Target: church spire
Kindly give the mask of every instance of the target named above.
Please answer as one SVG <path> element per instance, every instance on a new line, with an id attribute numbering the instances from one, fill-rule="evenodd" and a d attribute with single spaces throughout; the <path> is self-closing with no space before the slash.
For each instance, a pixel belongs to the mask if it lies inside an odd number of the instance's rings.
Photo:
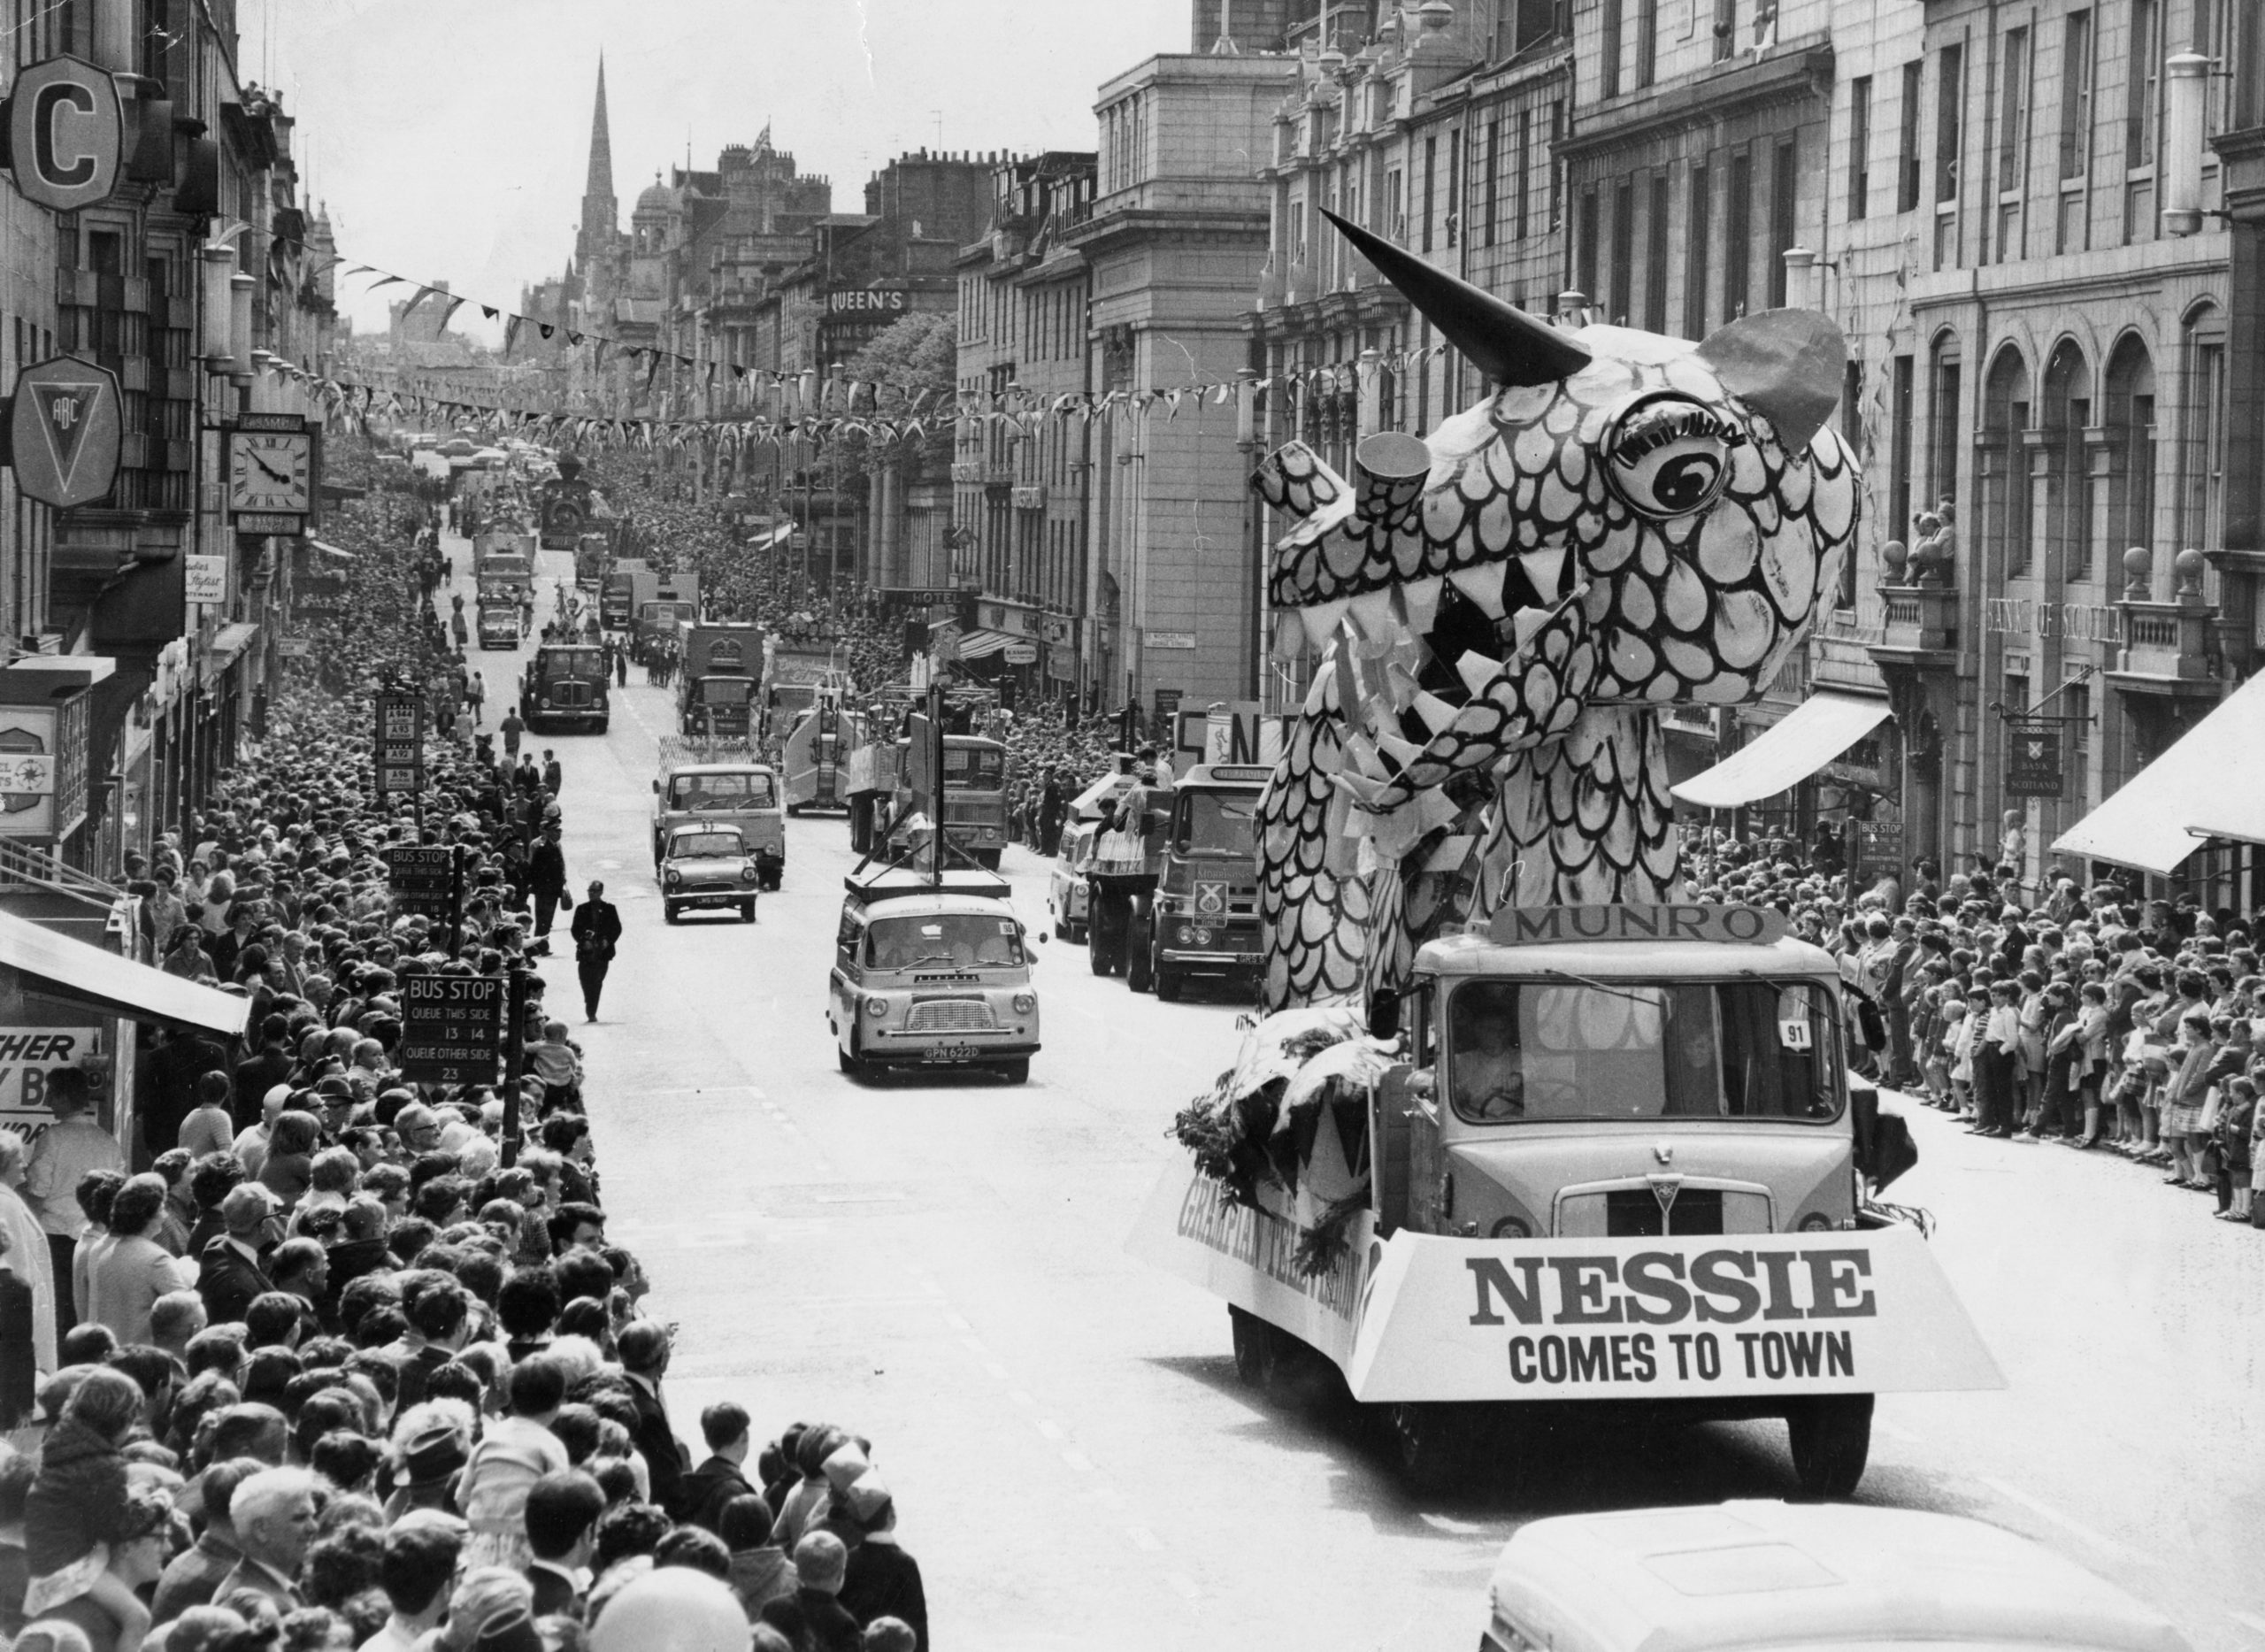
<path id="1" fill-rule="evenodd" d="M 586 194 L 587 201 L 611 200 L 614 195 L 603 60 L 601 55 L 598 69 Z"/>

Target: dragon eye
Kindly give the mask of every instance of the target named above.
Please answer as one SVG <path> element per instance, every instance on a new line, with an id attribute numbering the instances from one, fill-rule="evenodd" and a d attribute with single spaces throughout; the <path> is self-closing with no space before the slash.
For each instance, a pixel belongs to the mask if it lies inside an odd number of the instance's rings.
<path id="1" fill-rule="evenodd" d="M 1728 449 L 1744 440 L 1743 433 L 1716 412 L 1685 396 L 1668 395 L 1647 397 L 1631 405 L 1616 420 L 1606 440 L 1607 474 L 1614 488 L 1634 511 L 1647 518 L 1664 519 L 1691 514 L 1713 502 L 1728 477 Z"/>

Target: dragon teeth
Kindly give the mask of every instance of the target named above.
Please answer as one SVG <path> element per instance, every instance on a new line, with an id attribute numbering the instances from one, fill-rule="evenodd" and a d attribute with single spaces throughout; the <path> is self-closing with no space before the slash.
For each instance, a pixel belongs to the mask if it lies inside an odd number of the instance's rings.
<path id="1" fill-rule="evenodd" d="M 1535 592 L 1546 601 L 1553 601 L 1559 594 L 1566 553 L 1562 548 L 1549 548 L 1522 554 L 1519 560 Z"/>
<path id="2" fill-rule="evenodd" d="M 1451 572 L 1444 577 L 1463 595 L 1480 607 L 1490 619 L 1500 619 L 1506 612 L 1501 591 L 1508 571 L 1508 563 L 1494 561 L 1481 563 Z"/>
<path id="3" fill-rule="evenodd" d="M 1522 608 L 1511 619 L 1515 638 L 1515 649 L 1523 651 L 1550 619 L 1550 610 L 1536 607 Z"/>
<path id="4" fill-rule="evenodd" d="M 1501 663 L 1473 651 L 1466 651 L 1456 663 L 1455 669 L 1474 697 L 1483 696 L 1502 671 Z"/>
<path id="5" fill-rule="evenodd" d="M 1276 658 L 1286 662 L 1300 658 L 1307 649 L 1307 634 L 1304 622 L 1299 611 L 1294 609 L 1284 609 L 1276 612 L 1273 652 Z"/>
<path id="6" fill-rule="evenodd" d="M 1318 645 L 1324 646 L 1333 638 L 1348 609 L 1350 600 L 1342 598 L 1308 605 L 1303 611 L 1307 633 Z"/>
<path id="7" fill-rule="evenodd" d="M 1397 635 L 1398 621 L 1394 611 L 1392 590 L 1388 587 L 1359 595 L 1350 599 L 1350 611 L 1355 624 L 1365 637 L 1372 641 L 1390 640 Z"/>
<path id="8" fill-rule="evenodd" d="M 1411 632 L 1420 635 L 1429 632 L 1435 621 L 1444 580 L 1439 575 L 1406 583 L 1399 588 Z"/>
<path id="9" fill-rule="evenodd" d="M 1402 772 L 1412 766 L 1421 756 L 1422 749 L 1401 737 L 1391 734 L 1379 734 L 1376 742 L 1378 751 Z"/>
<path id="10" fill-rule="evenodd" d="M 1419 691 L 1411 703 L 1419 718 L 1435 737 L 1454 726 L 1458 709 L 1431 693 Z"/>

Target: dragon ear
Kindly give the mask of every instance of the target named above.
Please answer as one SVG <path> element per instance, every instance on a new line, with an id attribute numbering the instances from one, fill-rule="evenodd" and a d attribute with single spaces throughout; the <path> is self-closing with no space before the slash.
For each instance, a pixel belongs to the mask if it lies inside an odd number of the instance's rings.
<path id="1" fill-rule="evenodd" d="M 1591 353 L 1559 329 L 1427 263 L 1324 209 L 1323 214 L 1479 371 L 1502 387 L 1555 384 L 1590 363 Z"/>
<path id="2" fill-rule="evenodd" d="M 1839 327 L 1824 314 L 1808 310 L 1774 309 L 1740 318 L 1715 331 L 1696 347 L 1699 357 L 1708 364 L 1727 389 L 1770 419 L 1787 453 L 1796 453 L 1806 448 L 1839 399 L 1846 359 L 1845 340 Z"/>

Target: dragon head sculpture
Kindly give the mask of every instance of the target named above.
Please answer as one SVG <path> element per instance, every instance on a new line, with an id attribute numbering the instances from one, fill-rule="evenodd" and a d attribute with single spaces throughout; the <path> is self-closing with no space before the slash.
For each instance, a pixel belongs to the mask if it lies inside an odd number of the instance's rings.
<path id="1" fill-rule="evenodd" d="M 1860 488 L 1852 455 L 1824 423 L 1839 396 L 1845 350 L 1838 327 L 1816 312 L 1777 310 L 1737 319 L 1697 343 L 1607 325 L 1567 331 L 1534 319 L 1333 216 L 1331 220 L 1494 387 L 1487 398 L 1422 439 L 1386 431 L 1363 441 L 1347 480 L 1297 442 L 1271 454 L 1252 481 L 1266 502 L 1300 519 L 1276 548 L 1271 582 L 1278 654 L 1320 649 L 1321 664 L 1261 812 L 1261 911 L 1269 932 L 1263 1005 L 1271 1010 L 1397 984 L 1419 941 L 1452 918 L 1482 917 L 1501 904 L 1657 900 L 1678 893 L 1679 864 L 1656 708 L 1673 703 L 1729 704 L 1754 700 L 1807 633 L 1821 590 L 1832 588 L 1856 529 Z"/>

